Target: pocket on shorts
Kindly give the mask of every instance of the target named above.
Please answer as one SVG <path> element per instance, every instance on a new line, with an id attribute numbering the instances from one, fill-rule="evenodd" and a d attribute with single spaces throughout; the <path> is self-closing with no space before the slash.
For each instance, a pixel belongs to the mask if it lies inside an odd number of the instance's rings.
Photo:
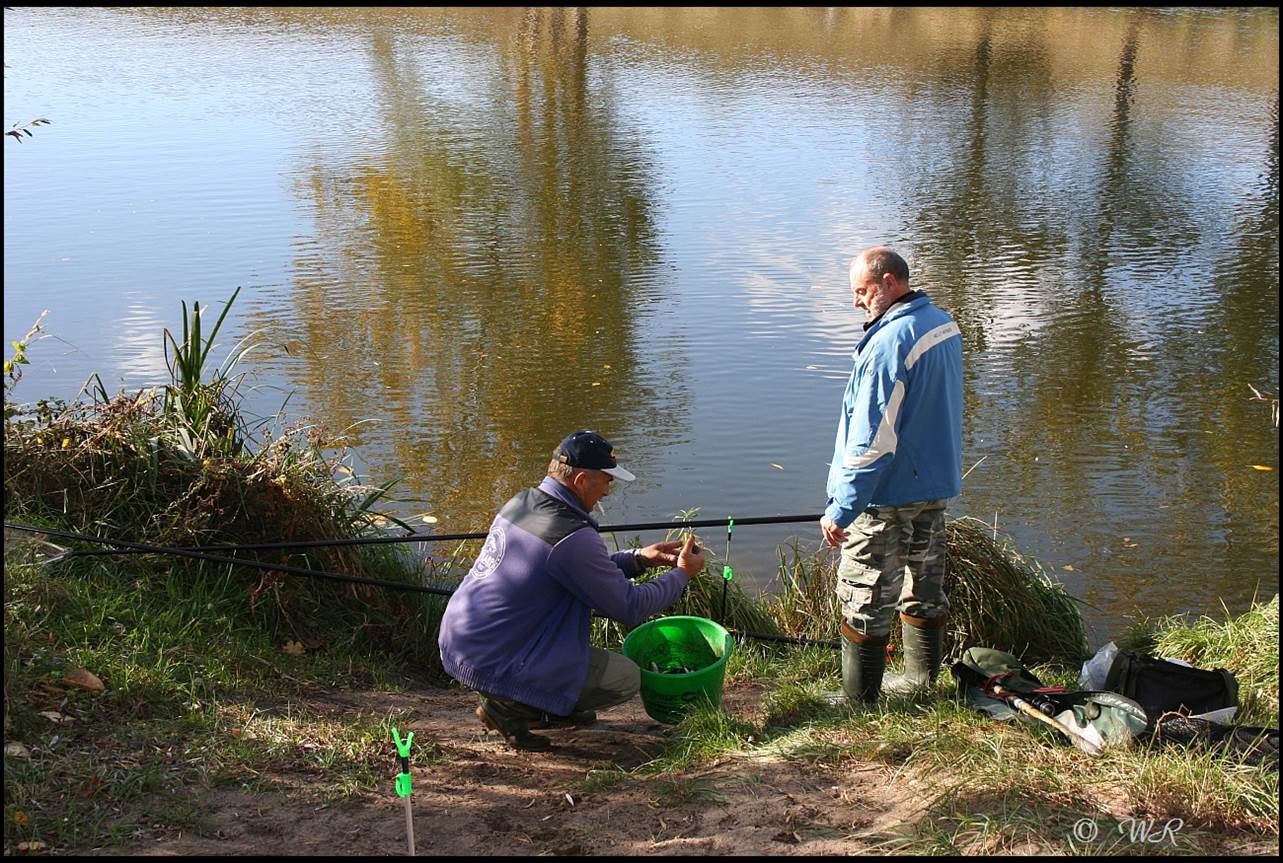
<path id="1" fill-rule="evenodd" d="M 839 579 L 836 590 L 837 598 L 843 610 L 849 607 L 861 608 L 866 607 L 874 601 L 875 591 L 873 587 L 851 583 L 851 582 Z"/>

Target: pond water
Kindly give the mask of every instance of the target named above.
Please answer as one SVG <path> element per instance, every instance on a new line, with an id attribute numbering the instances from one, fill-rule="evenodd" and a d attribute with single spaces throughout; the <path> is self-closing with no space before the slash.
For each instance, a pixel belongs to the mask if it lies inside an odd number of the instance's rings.
<path id="1" fill-rule="evenodd" d="M 1118 634 L 1127 615 L 1238 612 L 1279 589 L 1278 435 L 1267 400 L 1279 392 L 1278 19 L 1276 10 L 936 9 L 243 10 L 226 9 L 18 9 L 5 11 L 5 126 L 48 117 L 30 138 L 5 138 L 5 340 L 19 339 L 44 308 L 46 330 L 15 396 L 73 396 L 93 371 L 111 388 L 140 388 L 166 379 L 161 329 L 180 327 L 180 299 L 217 309 L 241 285 L 219 353 L 249 335 L 247 403 L 258 415 L 320 421 L 353 445 L 356 468 L 377 483 L 402 476 L 394 511 L 440 533 L 482 530 L 509 495 L 538 481 L 559 438 L 580 427 L 604 433 L 639 480 L 604 501 L 606 523 L 662 520 L 695 508 L 701 518 L 819 513 L 840 400 L 864 317 L 851 307 L 845 268 L 865 246 L 887 242 L 909 259 L 913 281 L 961 323 L 966 351 L 965 488 L 949 512 L 990 523 L 1087 603 L 1095 643 Z M 771 579 L 780 542 L 820 546 L 815 525 L 736 529 L 731 561 L 747 586 Z M 700 531 L 714 552 L 725 553 L 724 532 Z"/>

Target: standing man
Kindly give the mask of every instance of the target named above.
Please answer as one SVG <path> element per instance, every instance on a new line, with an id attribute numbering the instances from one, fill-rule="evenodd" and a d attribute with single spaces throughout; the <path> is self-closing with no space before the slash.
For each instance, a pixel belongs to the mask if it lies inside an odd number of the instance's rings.
<path id="1" fill-rule="evenodd" d="M 836 586 L 841 612 L 843 690 L 850 701 L 875 702 L 880 692 L 893 614 L 899 611 L 905 655 L 905 676 L 887 689 L 903 694 L 928 686 L 934 679 L 942 660 L 944 627 L 949 606 L 943 590 L 946 503 L 961 491 L 962 341 L 958 325 L 922 292 L 910 289 L 908 264 L 888 247 L 880 246 L 865 250 L 851 262 L 850 279 L 855 308 L 866 310 L 865 333 L 854 351 L 854 367 L 845 392 L 827 486 L 828 503 L 820 524 L 828 546 L 843 548 Z"/>
<path id="2" fill-rule="evenodd" d="M 456 680 L 480 693 L 479 720 L 519 750 L 546 750 L 552 746 L 548 738 L 531 734 L 529 728 L 596 722 L 595 710 L 625 702 L 640 690 L 640 668 L 626 657 L 588 644 L 593 609 L 632 627 L 678 600 L 688 582 L 704 568 L 704 556 L 691 542 L 663 542 L 610 555 L 589 513 L 616 480 L 633 481 L 634 475 L 618 465 L 611 444 L 593 431 L 578 431 L 565 438 L 554 451 L 546 476 L 538 487 L 518 492 L 497 514 L 478 559 L 448 603 L 440 626 L 439 647 L 444 669 Z M 647 583 L 635 585 L 629 579 L 656 565 L 674 568 Z"/>

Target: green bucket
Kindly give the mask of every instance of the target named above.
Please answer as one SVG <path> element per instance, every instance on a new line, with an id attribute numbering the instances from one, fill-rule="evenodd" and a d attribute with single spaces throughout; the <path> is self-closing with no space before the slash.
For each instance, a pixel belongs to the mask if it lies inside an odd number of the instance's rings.
<path id="1" fill-rule="evenodd" d="M 623 641 L 622 654 L 641 668 L 641 698 L 647 714 L 664 724 L 677 724 L 693 703 L 701 700 L 719 706 L 723 690 L 725 666 L 733 650 L 733 638 L 725 628 L 713 621 L 698 616 L 668 616 L 651 621 L 634 629 Z"/>

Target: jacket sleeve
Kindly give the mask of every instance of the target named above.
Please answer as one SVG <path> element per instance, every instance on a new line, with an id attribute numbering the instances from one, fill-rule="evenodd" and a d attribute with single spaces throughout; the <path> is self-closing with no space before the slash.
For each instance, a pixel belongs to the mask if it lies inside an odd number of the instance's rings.
<path id="1" fill-rule="evenodd" d="M 837 526 L 845 528 L 867 507 L 882 476 L 895 458 L 899 438 L 900 410 L 905 394 L 905 376 L 896 354 L 872 362 L 859 377 L 852 380 L 843 407 L 847 414 L 844 418 L 845 439 L 836 445 L 829 489 L 830 495 L 825 513 Z"/>
<path id="2" fill-rule="evenodd" d="M 634 549 L 627 550 L 610 554 L 610 558 L 628 578 L 632 578 L 641 574 L 645 570 L 639 565 L 637 555 Z"/>
<path id="3" fill-rule="evenodd" d="M 688 579 L 684 571 L 675 568 L 667 573 L 643 584 L 634 584 L 623 571 L 623 567 L 630 564 L 617 563 L 608 552 L 598 531 L 586 528 L 578 530 L 558 542 L 549 555 L 547 567 L 554 578 L 581 601 L 603 614 L 628 626 L 637 625 L 653 614 L 671 605 L 679 599 Z"/>

